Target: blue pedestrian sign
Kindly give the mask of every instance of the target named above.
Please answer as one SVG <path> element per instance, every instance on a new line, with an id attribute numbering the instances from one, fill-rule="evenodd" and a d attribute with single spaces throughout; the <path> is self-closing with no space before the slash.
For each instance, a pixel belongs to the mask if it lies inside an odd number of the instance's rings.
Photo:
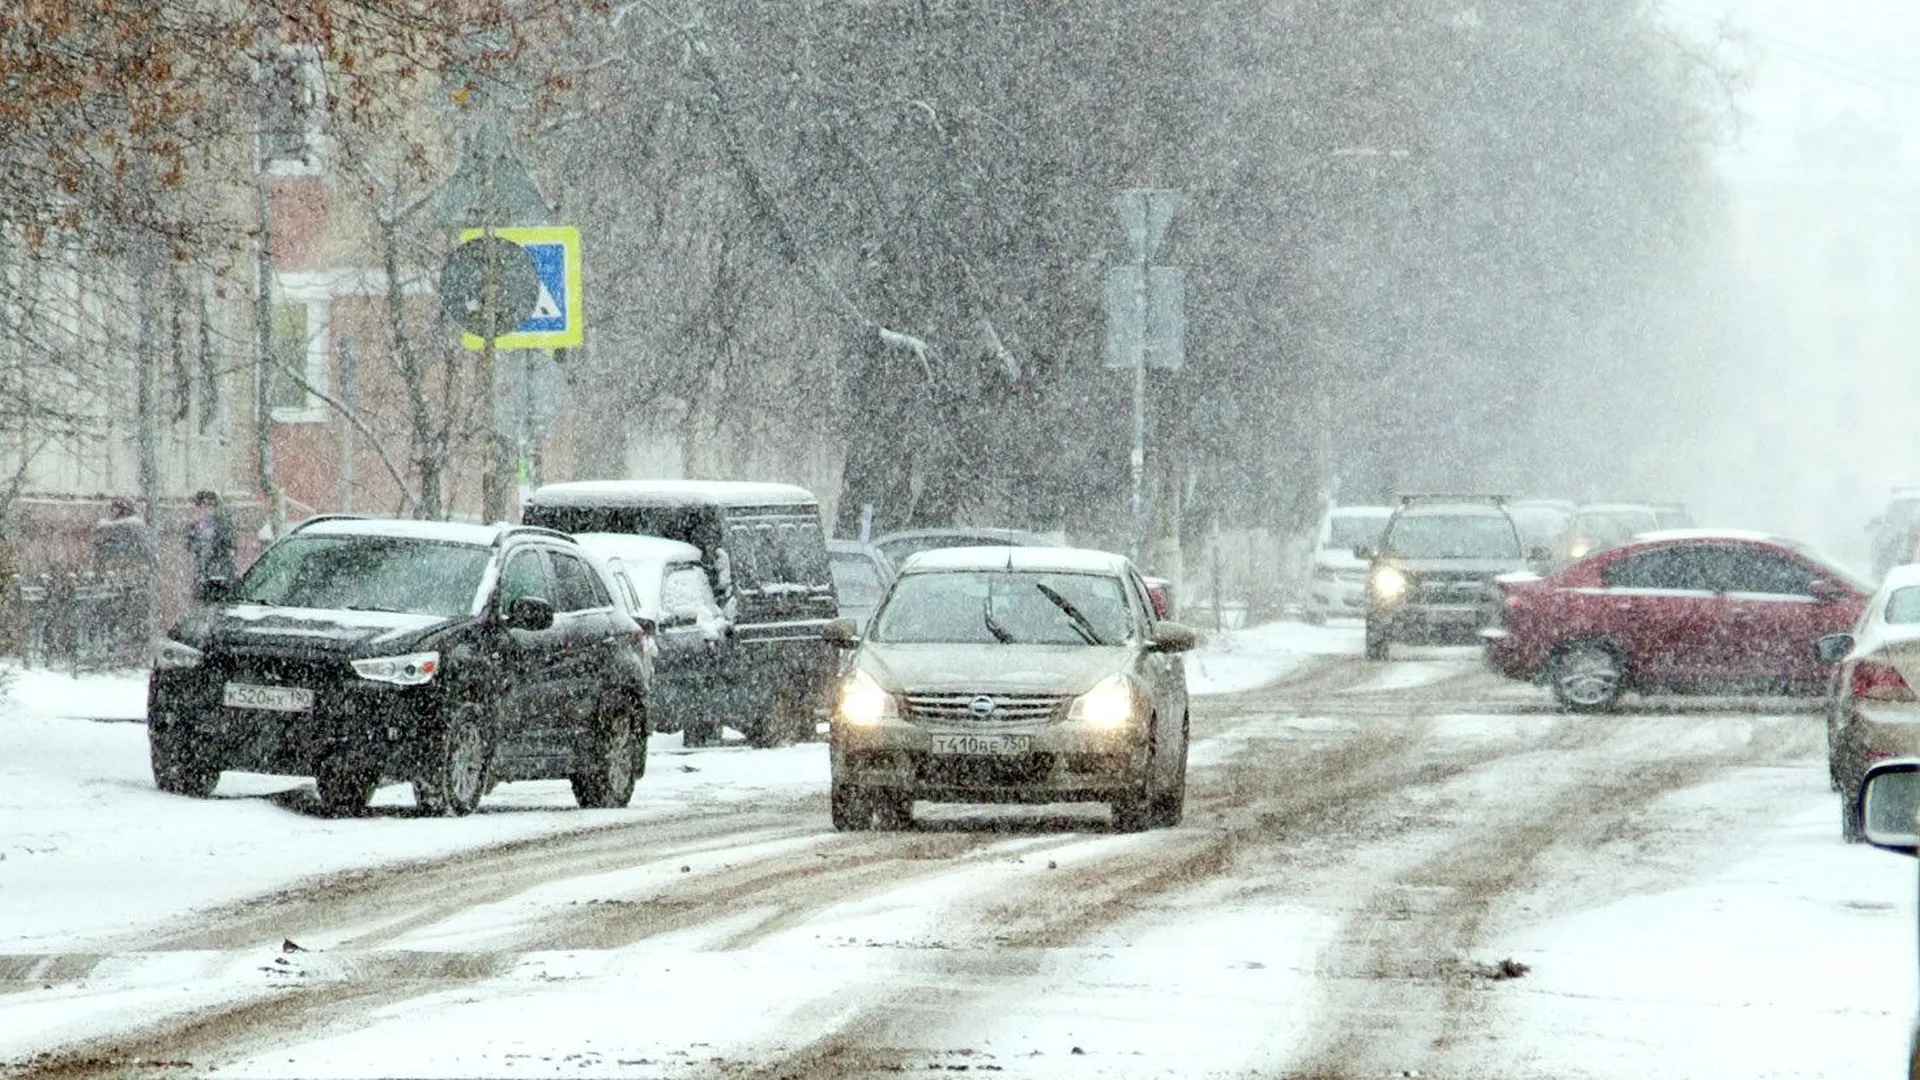
<path id="1" fill-rule="evenodd" d="M 543 349 L 579 347 L 583 342 L 582 272 L 579 233 L 574 227 L 503 227 L 492 230 L 494 236 L 514 242 L 526 250 L 539 280 L 539 296 L 531 314 L 511 331 L 495 339 L 494 344 L 499 349 Z M 466 348 L 479 351 L 485 347 L 483 338 L 469 333 L 462 336 Z M 484 230 L 471 229 L 461 232 L 462 242 L 485 235 Z"/>

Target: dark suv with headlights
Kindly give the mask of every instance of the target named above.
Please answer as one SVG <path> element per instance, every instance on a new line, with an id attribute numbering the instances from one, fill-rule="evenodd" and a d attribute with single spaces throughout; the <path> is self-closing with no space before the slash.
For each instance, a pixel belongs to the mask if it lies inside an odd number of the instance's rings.
<path id="1" fill-rule="evenodd" d="M 1404 496 L 1381 532 L 1380 545 L 1356 551 L 1367 563 L 1365 653 L 1368 659 L 1386 659 L 1391 642 L 1436 643 L 1477 643 L 1480 630 L 1499 621 L 1499 594 L 1493 579 L 1501 574 L 1525 570 L 1551 553 L 1524 551 L 1518 529 L 1502 498 L 1497 496 Z"/>
<path id="2" fill-rule="evenodd" d="M 338 815 L 359 812 L 383 780 L 411 782 L 418 805 L 430 813 L 466 814 L 496 781 L 567 778 L 581 806 L 625 806 L 645 763 L 647 674 L 637 625 L 614 604 L 598 568 L 570 537 L 545 529 L 383 519 L 321 518 L 300 526 L 266 550 L 237 583 L 212 582 L 198 605 L 171 628 L 156 656 L 149 687 L 148 726 L 154 781 L 165 792 L 210 796 L 224 769 L 312 776 L 323 808 Z"/>

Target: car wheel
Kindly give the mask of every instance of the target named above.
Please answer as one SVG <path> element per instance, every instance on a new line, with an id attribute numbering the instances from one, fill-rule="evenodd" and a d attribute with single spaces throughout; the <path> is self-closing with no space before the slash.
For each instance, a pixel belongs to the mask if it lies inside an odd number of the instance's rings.
<path id="1" fill-rule="evenodd" d="M 873 800 L 873 827 L 880 830 L 901 831 L 912 829 L 914 825 L 912 809 L 914 799 L 905 792 L 888 789 Z"/>
<path id="2" fill-rule="evenodd" d="M 431 741 L 422 774 L 413 781 L 416 804 L 430 815 L 463 816 L 475 810 L 487 788 L 492 749 L 480 708 L 468 705 L 455 712 Z"/>
<path id="3" fill-rule="evenodd" d="M 722 743 L 722 725 L 717 721 L 703 717 L 685 721 L 681 730 L 683 747 L 698 748 L 717 746 Z"/>
<path id="4" fill-rule="evenodd" d="M 1366 625 L 1364 639 L 1364 658 L 1370 661 L 1383 661 L 1389 659 L 1389 642 L 1384 628 L 1377 627 L 1374 621 L 1369 619 Z"/>
<path id="5" fill-rule="evenodd" d="M 1864 833 L 1861 818 L 1861 808 L 1858 797 L 1857 784 L 1851 790 L 1844 785 L 1840 793 L 1841 831 L 1843 843 L 1859 843 L 1864 841 Z"/>
<path id="6" fill-rule="evenodd" d="M 830 811 L 833 827 L 838 831 L 865 831 L 873 826 L 873 806 L 862 791 L 852 784 L 837 783 L 831 788 Z"/>
<path id="7" fill-rule="evenodd" d="M 636 784 L 634 712 L 629 708 L 608 706 L 598 711 L 581 758 L 584 768 L 569 778 L 578 805 L 584 808 L 621 808 L 630 802 Z M 645 740 L 638 739 L 643 754 Z"/>
<path id="8" fill-rule="evenodd" d="M 1303 614 L 1303 621 L 1309 626 L 1324 626 L 1328 620 L 1325 612 L 1315 607 L 1309 606 Z"/>
<path id="9" fill-rule="evenodd" d="M 187 739 L 170 725 L 149 726 L 150 760 L 156 787 L 163 792 L 197 798 L 209 798 L 217 786 L 221 770 L 199 759 Z"/>
<path id="10" fill-rule="evenodd" d="M 1600 642 L 1584 640 L 1562 644 L 1550 658 L 1548 668 L 1549 681 L 1556 700 L 1570 710 L 1584 712 L 1602 711 L 1612 708 L 1625 689 L 1625 665 L 1617 651 Z"/>
<path id="11" fill-rule="evenodd" d="M 340 761 L 330 757 L 318 763 L 314 774 L 319 804 L 323 812 L 330 816 L 354 816 L 365 810 L 381 778 L 381 768 Z"/>
<path id="12" fill-rule="evenodd" d="M 1152 825 L 1152 812 L 1155 793 L 1153 779 L 1156 766 L 1156 733 L 1150 728 L 1144 763 L 1137 783 L 1130 786 L 1124 794 L 1110 802 L 1114 831 L 1130 833 L 1143 831 Z"/>
<path id="13" fill-rule="evenodd" d="M 1167 828 L 1177 826 L 1182 822 L 1184 814 L 1184 799 L 1186 791 L 1186 774 L 1188 739 L 1191 724 L 1183 718 L 1182 742 L 1176 778 L 1170 788 L 1153 796 L 1149 826 L 1155 828 Z"/>

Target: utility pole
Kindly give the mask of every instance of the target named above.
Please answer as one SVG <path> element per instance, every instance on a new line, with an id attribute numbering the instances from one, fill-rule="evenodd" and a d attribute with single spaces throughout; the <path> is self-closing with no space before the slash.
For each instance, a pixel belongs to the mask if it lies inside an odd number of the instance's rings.
<path id="1" fill-rule="evenodd" d="M 1170 221 L 1181 205 L 1182 193 L 1174 189 L 1129 189 L 1112 200 L 1130 241 L 1133 263 L 1109 269 L 1106 287 L 1108 315 L 1106 367 L 1130 371 L 1132 379 L 1131 439 L 1129 453 L 1129 556 L 1140 564 L 1152 529 L 1145 498 L 1146 475 L 1147 371 L 1149 367 L 1177 370 L 1184 366 L 1185 338 L 1184 277 L 1180 268 L 1152 265 Z"/>

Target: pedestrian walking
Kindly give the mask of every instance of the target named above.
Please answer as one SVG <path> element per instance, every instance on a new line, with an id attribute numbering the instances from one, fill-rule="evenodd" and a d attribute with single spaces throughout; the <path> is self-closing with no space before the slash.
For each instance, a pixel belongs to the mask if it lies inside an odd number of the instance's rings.
<path id="1" fill-rule="evenodd" d="M 231 517 L 216 491 L 202 489 L 195 493 L 191 501 L 193 515 L 187 526 L 186 543 L 195 560 L 196 599 L 208 583 L 215 581 L 232 582 L 236 577 L 236 531 Z"/>
<path id="2" fill-rule="evenodd" d="M 87 623 L 89 641 L 118 660 L 138 660 L 153 631 L 153 607 L 157 550 L 154 534 L 131 498 L 120 496 L 109 501 L 109 516 L 98 521 L 93 536 L 94 569 L 97 580 L 90 592 L 98 598 L 90 609 L 75 616 Z"/>

